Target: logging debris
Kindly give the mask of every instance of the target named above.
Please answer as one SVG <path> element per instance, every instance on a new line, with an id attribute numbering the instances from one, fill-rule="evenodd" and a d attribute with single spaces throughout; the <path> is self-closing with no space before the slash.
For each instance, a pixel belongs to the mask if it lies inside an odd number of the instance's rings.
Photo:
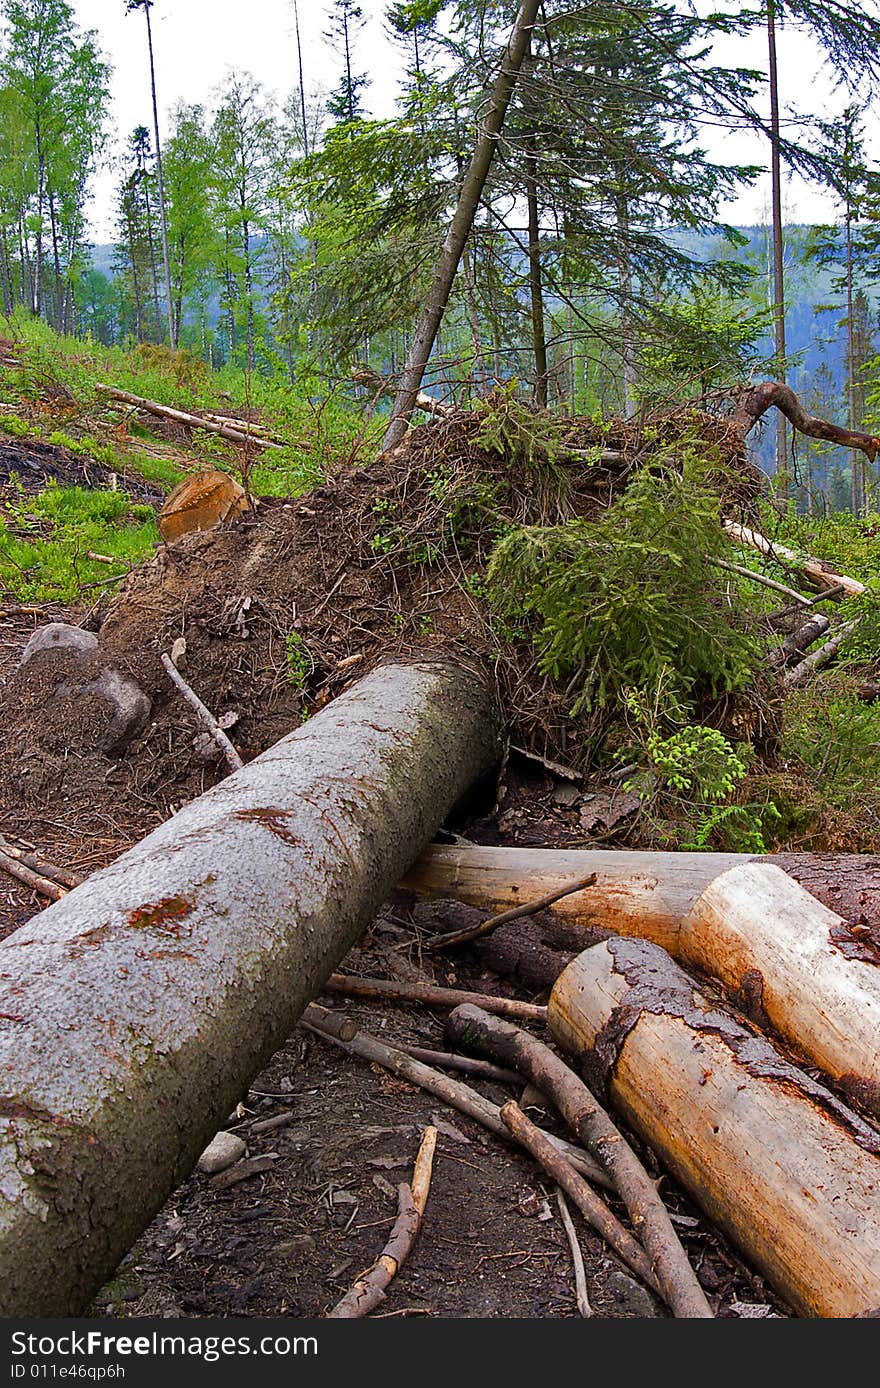
<path id="1" fill-rule="evenodd" d="M 90 617 L 105 661 L 136 681 L 152 703 L 152 718 L 124 757 L 107 756 L 97 745 L 83 707 L 71 732 L 80 756 L 68 757 L 68 744 L 42 715 L 55 685 L 48 672 L 11 676 L 0 713 L 0 797 L 32 814 L 62 800 L 86 825 L 98 810 L 117 818 L 130 806 L 132 829 L 162 818 L 225 774 L 225 765 L 205 760 L 182 725 L 160 658 L 185 633 L 188 680 L 217 719 L 236 711 L 236 743 L 244 761 L 265 750 L 379 660 L 439 650 L 494 663 L 499 699 L 509 714 L 511 741 L 539 757 L 585 771 L 595 730 L 588 714 L 572 719 L 569 700 L 537 671 L 532 643 L 512 635 L 487 605 L 483 581 L 486 564 L 500 532 L 512 526 L 541 525 L 563 516 L 596 518 L 625 490 L 629 478 L 678 441 L 699 435 L 727 511 L 750 517 L 762 484 L 739 432 L 717 417 L 685 410 L 642 423 L 536 419 L 534 437 L 488 439 L 486 413 L 460 410 L 413 429 L 394 458 L 343 470 L 300 498 L 261 498 L 252 510 L 216 529 L 183 535 L 127 576 L 119 592 Z"/>

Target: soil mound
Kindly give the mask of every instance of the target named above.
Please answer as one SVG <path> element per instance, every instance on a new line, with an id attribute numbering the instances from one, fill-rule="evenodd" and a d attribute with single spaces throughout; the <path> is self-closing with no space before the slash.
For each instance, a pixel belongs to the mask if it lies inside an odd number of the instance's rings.
<path id="1" fill-rule="evenodd" d="M 224 775 L 162 667 L 160 656 L 182 637 L 187 646 L 180 670 L 215 716 L 223 719 L 244 759 L 256 756 L 382 659 L 439 649 L 493 659 L 515 742 L 539 753 L 576 761 L 578 732 L 563 701 L 534 670 L 532 657 L 498 637 L 479 580 L 501 524 L 548 524 L 567 517 L 596 515 L 625 486 L 628 473 L 695 432 L 716 466 L 727 509 L 744 514 L 760 491 L 761 475 L 747 460 L 742 436 L 720 419 L 690 411 L 640 423 L 619 421 L 601 430 L 592 420 L 557 421 L 552 452 L 541 451 L 537 414 L 534 446 L 512 446 L 499 429 L 489 438 L 479 412 L 463 412 L 414 429 L 394 457 L 344 472 L 297 500 L 263 499 L 253 512 L 217 529 L 185 535 L 132 574 L 98 621 L 101 659 L 135 680 L 153 703 L 150 725 L 119 758 L 104 756 L 89 733 L 96 721 L 84 707 L 61 726 L 46 708 L 49 690 L 27 685 L 24 670 L 10 679 L 0 716 L 0 802 L 38 810 L 54 798 L 87 823 L 95 808 L 129 802 L 141 821 L 166 814 Z"/>

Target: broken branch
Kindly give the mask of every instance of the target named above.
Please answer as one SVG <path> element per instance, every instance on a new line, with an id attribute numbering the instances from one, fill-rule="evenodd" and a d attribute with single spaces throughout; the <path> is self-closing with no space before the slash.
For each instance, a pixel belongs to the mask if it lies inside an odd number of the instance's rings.
<path id="1" fill-rule="evenodd" d="M 840 589 L 849 596 L 861 596 L 866 590 L 864 584 L 848 576 L 837 574 L 823 561 L 811 556 L 803 556 L 783 544 L 770 540 L 759 532 L 728 519 L 723 519 L 724 530 L 735 542 L 755 550 L 770 558 L 802 573 L 814 587 L 823 590 L 826 597 L 831 588 Z"/>
<path id="2" fill-rule="evenodd" d="M 80 885 L 83 879 L 71 871 L 46 862 L 10 844 L 4 837 L 0 834 L 0 850 L 7 858 L 12 858 L 41 876 L 71 889 Z"/>
<path id="3" fill-rule="evenodd" d="M 602 1164 L 624 1202 L 637 1235 L 648 1254 L 666 1302 L 676 1316 L 710 1318 L 711 1311 L 654 1184 L 641 1162 L 584 1082 L 550 1048 L 526 1032 L 473 1006 L 457 1008 L 446 1021 L 447 1035 L 467 1047 L 484 1051 L 520 1072 L 545 1095 L 551 1099 L 576 1137 Z"/>
<path id="4" fill-rule="evenodd" d="M 500 1117 L 500 1107 L 492 1103 L 472 1088 L 412 1058 L 399 1048 L 388 1045 L 372 1035 L 358 1029 L 349 1041 L 343 1041 L 326 1028 L 321 1015 L 322 1009 L 315 1010 L 312 1004 L 303 1012 L 302 1021 L 306 1028 L 350 1054 L 356 1055 L 431 1093 L 500 1137 L 508 1139 L 508 1131 Z M 611 1188 L 611 1182 L 605 1171 L 586 1153 L 564 1140 L 548 1135 L 553 1146 L 562 1153 L 574 1168 L 596 1184 Z"/>
<path id="5" fill-rule="evenodd" d="M 541 897 L 493 916 L 477 925 L 451 932 L 434 935 L 425 942 L 425 948 L 435 951 L 473 940 L 485 936 L 497 927 L 523 917 L 533 915 L 563 897 L 572 895 L 596 884 L 596 873 L 592 873 L 587 876 L 547 893 Z"/>
<path id="6" fill-rule="evenodd" d="M 453 1008 L 465 1003 L 475 1003 L 487 1012 L 546 1024 L 546 1007 L 509 999 L 474 993 L 467 990 L 451 989 L 438 986 L 350 976 L 333 973 L 323 985 L 325 989 L 353 997 L 402 1003 L 419 1002 L 431 1006 Z"/>
<path id="7" fill-rule="evenodd" d="M 0 869 L 41 895 L 54 901 L 59 901 L 68 893 L 66 888 L 34 871 L 0 849 Z"/>
<path id="8" fill-rule="evenodd" d="M 788 689 L 802 685 L 812 673 L 828 664 L 838 653 L 841 646 L 852 634 L 859 624 L 859 618 L 842 625 L 830 639 L 817 650 L 811 653 L 783 676 L 783 682 Z"/>
<path id="9" fill-rule="evenodd" d="M 239 444 L 276 449 L 283 446 L 259 435 L 251 430 L 246 422 L 241 422 L 240 427 L 234 428 L 227 424 L 218 424 L 208 418 L 191 414 L 103 384 L 94 386 L 97 392 L 117 402 L 126 404 L 161 418 L 166 418 L 191 428 L 198 428 Z"/>
<path id="10" fill-rule="evenodd" d="M 809 414 L 804 408 L 793 390 L 780 381 L 767 381 L 751 387 L 741 393 L 729 421 L 746 436 L 773 404 L 789 421 L 797 431 L 808 436 L 835 443 L 861 451 L 872 462 L 880 451 L 880 438 L 832 424 Z"/>
<path id="11" fill-rule="evenodd" d="M 597 1232 L 631 1270 L 659 1295 L 660 1289 L 649 1259 L 642 1246 L 620 1223 L 603 1201 L 573 1169 L 548 1140 L 547 1135 L 529 1120 L 514 1100 L 506 1102 L 501 1111 L 501 1117 L 511 1136 L 533 1156 L 556 1183 L 576 1204 L 589 1226 Z"/>
<path id="12" fill-rule="evenodd" d="M 232 771 L 240 770 L 245 764 L 212 713 L 206 707 L 180 673 L 168 654 L 163 653 L 161 657 L 162 663 L 167 673 L 184 698 L 194 710 L 199 720 L 220 750 Z"/>
<path id="13" fill-rule="evenodd" d="M 385 1291 L 411 1252 L 421 1227 L 429 1191 L 437 1134 L 437 1127 L 429 1126 L 425 1129 L 416 1159 L 411 1187 L 403 1182 L 398 1188 L 398 1215 L 382 1253 L 370 1270 L 358 1279 L 345 1295 L 328 1314 L 328 1318 L 356 1319 L 366 1316 L 385 1299 Z"/>
<path id="14" fill-rule="evenodd" d="M 556 1196 L 562 1224 L 568 1241 L 572 1259 L 575 1282 L 576 1302 L 580 1315 L 584 1318 L 591 1318 L 593 1313 L 589 1300 L 583 1255 L 562 1187 L 557 1187 Z"/>

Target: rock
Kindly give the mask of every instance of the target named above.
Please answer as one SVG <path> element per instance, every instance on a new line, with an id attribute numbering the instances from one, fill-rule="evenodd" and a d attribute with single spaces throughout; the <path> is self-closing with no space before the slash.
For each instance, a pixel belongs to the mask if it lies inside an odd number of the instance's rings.
<path id="1" fill-rule="evenodd" d="M 223 1171 L 235 1164 L 245 1154 L 246 1144 L 240 1137 L 226 1131 L 219 1131 L 197 1161 L 197 1169 L 206 1174 L 212 1175 Z"/>
<path id="2" fill-rule="evenodd" d="M 69 686 L 61 686 L 58 692 L 67 694 L 81 692 L 83 696 L 96 696 L 109 705 L 113 709 L 109 725 L 99 744 L 100 750 L 109 755 L 119 755 L 143 729 L 149 720 L 152 706 L 150 700 L 136 682 L 109 665 L 92 681 L 82 687 L 81 691 L 73 691 Z"/>
<path id="3" fill-rule="evenodd" d="M 622 1318 L 654 1318 L 663 1317 L 664 1313 L 659 1301 L 645 1288 L 633 1278 L 618 1269 L 610 1268 L 605 1281 L 605 1291 L 614 1301 L 614 1316 Z"/>
<path id="4" fill-rule="evenodd" d="M 98 648 L 98 639 L 93 633 L 67 623 L 53 622 L 36 630 L 29 639 L 22 656 L 21 665 L 25 664 L 35 655 L 46 652 L 64 651 L 66 655 L 93 656 Z"/>
<path id="5" fill-rule="evenodd" d="M 20 678 L 25 684 L 40 689 L 40 709 L 60 727 L 77 728 L 79 736 L 71 735 L 70 746 L 78 751 L 97 750 L 111 756 L 120 755 L 147 724 L 152 710 L 150 699 L 134 680 L 103 659 L 98 639 L 93 633 L 65 623 L 50 623 L 33 634 L 24 651 L 20 667 Z M 37 654 L 43 658 L 34 665 L 29 664 Z"/>

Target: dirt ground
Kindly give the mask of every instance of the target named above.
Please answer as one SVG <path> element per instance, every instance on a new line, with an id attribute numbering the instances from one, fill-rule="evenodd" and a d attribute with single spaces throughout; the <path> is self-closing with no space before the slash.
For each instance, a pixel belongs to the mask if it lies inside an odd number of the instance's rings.
<path id="1" fill-rule="evenodd" d="M 234 741 L 247 761 L 363 673 L 380 651 L 450 639 L 487 640 L 475 606 L 464 596 L 462 554 L 453 548 L 438 572 L 412 560 L 414 548 L 437 533 L 430 447 L 420 469 L 421 489 L 404 495 L 397 477 L 350 472 L 296 502 L 267 504 L 256 517 L 160 550 L 105 610 L 0 603 L 0 835 L 83 877 L 107 863 L 222 774 L 221 767 L 194 756 L 191 715 L 169 689 L 157 656 L 183 634 L 190 673 L 215 714 L 235 714 Z M 321 1316 L 377 1256 L 395 1217 L 397 1183 L 409 1178 L 422 1130 L 433 1121 L 441 1134 L 426 1219 L 414 1254 L 392 1285 L 380 1316 L 556 1317 L 577 1315 L 572 1262 L 553 1188 L 533 1162 L 437 1100 L 298 1027 L 226 1122 L 246 1140 L 248 1156 L 266 1158 L 249 1178 L 223 1188 L 197 1171 L 171 1196 L 94 1303 L 93 1313 L 115 1316 Z M 545 1001 L 548 966 L 562 967 L 570 955 L 548 916 L 519 924 L 514 933 L 427 963 L 419 948 L 419 931 L 442 928 L 442 907 L 424 908 L 397 894 L 341 966 L 345 972 L 424 980 Z M 22 681 L 17 668 L 29 635 L 45 622 L 68 620 L 100 632 L 102 647 L 149 692 L 154 711 L 149 730 L 121 757 L 108 757 L 87 743 L 87 725 L 53 724 L 44 713 L 52 679 Z M 633 829 L 638 805 L 614 783 L 579 787 L 513 751 L 498 788 L 454 829 L 480 843 L 556 846 L 613 844 L 622 827 Z M 785 1308 L 644 1151 L 717 1316 L 787 1316 Z M 666 1312 L 575 1216 L 594 1313 L 610 1318 L 663 1317 Z M 383 1038 L 442 1049 L 443 1015 L 435 1009 L 380 1006 L 322 998 Z M 16 442 L 0 453 L 0 494 L 12 470 L 34 489 L 49 476 L 90 485 L 105 479 L 59 451 Z M 511 740 L 541 754 L 564 754 L 566 715 L 525 703 Z M 46 905 L 28 888 L 0 874 L 0 939 Z M 309 657 L 300 689 L 284 676 L 286 638 L 293 629 Z M 576 507 L 585 514 L 621 480 L 598 469 Z M 474 1086 L 498 1103 L 523 1091 L 475 1079 Z M 448 437 L 436 460 L 451 468 Z M 387 520 L 406 515 L 406 537 Z M 552 1114 L 530 1112 L 560 1133 Z M 509 506 L 528 504 L 514 488 Z"/>
<path id="2" fill-rule="evenodd" d="M 440 1131 L 427 1217 L 413 1256 L 393 1284 L 379 1315 L 453 1317 L 556 1317 L 577 1315 L 571 1257 L 552 1186 L 532 1161 L 430 1096 L 333 1046 L 299 1026 L 250 1088 L 226 1126 L 246 1140 L 248 1157 L 267 1157 L 266 1169 L 225 1190 L 198 1172 L 174 1192 L 96 1300 L 92 1313 L 119 1317 L 322 1316 L 377 1255 L 396 1214 L 396 1185 L 409 1177 L 422 1130 L 433 1121 Z M 431 977 L 441 984 L 544 1000 L 489 967 L 475 946 L 429 964 L 419 951 L 419 932 L 439 928 L 444 904 L 424 908 L 398 893 L 340 967 L 346 972 L 410 979 Z M 94 831 L 84 837 L 80 819 L 67 819 L 63 802 L 38 816 L 10 803 L 0 808 L 0 832 L 18 846 L 38 848 L 48 859 L 84 875 L 111 860 L 152 826 L 128 806 L 109 813 L 104 800 Z M 665 1175 L 660 1186 L 714 1310 L 721 1317 L 786 1316 L 788 1311 Z M 575 809 L 558 802 L 561 781 L 514 757 L 500 804 L 455 827 L 486 842 L 566 844 L 582 833 Z M 594 1314 L 610 1318 L 663 1317 L 666 1310 L 575 1216 Z M 381 1038 L 442 1049 L 443 1015 L 438 1009 L 380 1007 L 327 994 L 321 999 Z M 70 615 L 59 609 L 0 609 L 0 697 L 32 629 Z M 47 903 L 6 876 L 0 878 L 0 934 L 11 933 Z M 520 1095 L 520 1090 L 474 1079 L 475 1087 L 497 1103 Z M 547 914 L 520 925 L 519 940 L 544 925 L 552 937 L 552 919 Z M 530 1109 L 531 1116 L 561 1134 L 553 1115 Z M 546 959 L 546 943 L 531 951 Z M 269 1119 L 275 1127 L 254 1131 Z"/>

